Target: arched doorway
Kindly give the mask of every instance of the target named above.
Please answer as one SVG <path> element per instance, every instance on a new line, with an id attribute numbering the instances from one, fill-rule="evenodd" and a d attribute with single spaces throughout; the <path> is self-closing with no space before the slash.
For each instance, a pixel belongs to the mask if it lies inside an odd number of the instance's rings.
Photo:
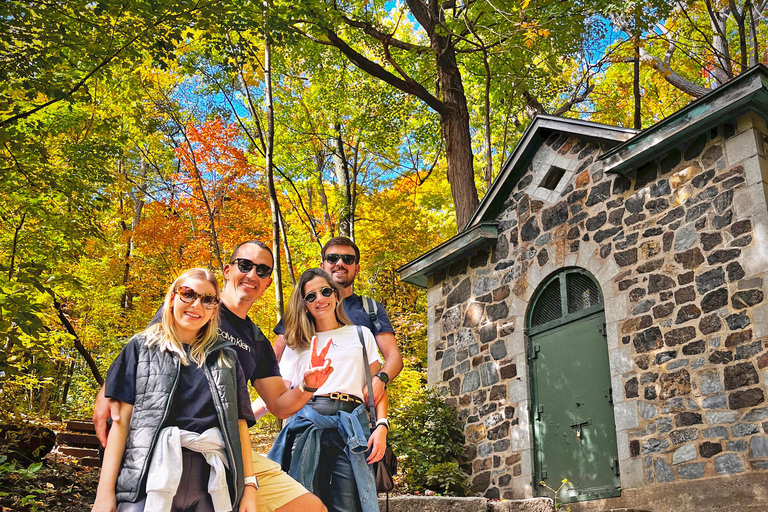
<path id="1" fill-rule="evenodd" d="M 556 490 L 564 478 L 573 484 L 561 498 L 565 501 L 580 501 L 621 495 L 608 351 L 605 335 L 605 320 L 603 300 L 599 284 L 583 269 L 572 268 L 560 271 L 543 282 L 536 295 L 528 314 L 527 328 L 532 405 L 531 410 L 534 444 L 534 485 L 538 495 L 547 495 L 548 491 L 538 483 L 542 481 Z"/>

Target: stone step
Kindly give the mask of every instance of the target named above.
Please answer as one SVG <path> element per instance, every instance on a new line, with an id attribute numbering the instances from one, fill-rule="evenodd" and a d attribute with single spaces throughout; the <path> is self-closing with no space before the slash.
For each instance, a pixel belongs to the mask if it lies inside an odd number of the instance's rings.
<path id="1" fill-rule="evenodd" d="M 56 444 L 60 446 L 63 445 L 74 447 L 97 447 L 101 445 L 97 437 L 93 434 L 63 432 L 56 435 Z"/>
<path id="2" fill-rule="evenodd" d="M 84 433 L 95 433 L 95 429 L 91 421 L 83 420 L 69 420 L 66 424 L 66 428 L 68 431 Z"/>
<path id="3" fill-rule="evenodd" d="M 80 458 L 79 463 L 81 466 L 92 467 L 100 467 L 101 465 L 101 459 L 97 458 L 90 457 Z"/>
<path id="4" fill-rule="evenodd" d="M 389 498 L 389 512 L 554 512 L 553 501 L 547 498 L 537 498 L 522 500 L 512 500 L 495 502 L 479 497 L 461 498 L 433 496 L 401 496 Z M 382 512 L 387 512 L 386 498 L 379 498 L 379 507 Z"/>
<path id="5" fill-rule="evenodd" d="M 99 458 L 99 450 L 95 448 L 87 448 L 64 446 L 59 446 L 57 450 L 61 454 L 79 458 L 92 457 Z"/>

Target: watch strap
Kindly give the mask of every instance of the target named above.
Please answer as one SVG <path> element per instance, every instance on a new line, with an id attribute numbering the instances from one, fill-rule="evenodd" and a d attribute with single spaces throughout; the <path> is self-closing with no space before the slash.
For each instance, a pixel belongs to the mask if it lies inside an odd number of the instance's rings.
<path id="1" fill-rule="evenodd" d="M 253 475 L 244 478 L 244 485 L 253 487 L 258 490 L 259 486 L 258 481 L 255 475 Z"/>
<path id="2" fill-rule="evenodd" d="M 314 388 L 310 387 L 305 384 L 304 380 L 302 380 L 299 386 L 300 390 L 304 392 L 308 392 L 313 393 L 317 392 L 319 388 Z"/>

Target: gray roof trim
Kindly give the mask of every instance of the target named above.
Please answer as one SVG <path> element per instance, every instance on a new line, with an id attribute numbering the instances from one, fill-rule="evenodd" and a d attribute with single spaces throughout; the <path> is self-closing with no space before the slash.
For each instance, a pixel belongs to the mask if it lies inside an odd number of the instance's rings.
<path id="1" fill-rule="evenodd" d="M 402 281 L 424 288 L 428 287 L 428 276 L 458 260 L 480 249 L 494 244 L 498 236 L 498 223 L 490 222 L 481 224 L 462 232 L 426 253 L 397 269 Z"/>
<path id="2" fill-rule="evenodd" d="M 621 143 L 626 141 L 637 134 L 638 130 L 611 126 L 599 123 L 544 114 L 537 114 L 520 139 L 467 225 L 464 229 L 469 229 L 487 219 L 489 213 L 498 202 L 503 202 L 516 183 L 522 178 L 530 161 L 536 152 L 552 131 L 558 131 L 581 136 L 588 139 L 606 140 Z"/>
<path id="3" fill-rule="evenodd" d="M 625 175 L 668 150 L 693 138 L 708 129 L 749 110 L 753 110 L 763 115 L 768 111 L 768 68 L 762 65 L 757 65 L 688 105 L 674 114 L 644 130 L 634 138 L 605 152 L 600 158 L 604 163 L 603 171 Z"/>

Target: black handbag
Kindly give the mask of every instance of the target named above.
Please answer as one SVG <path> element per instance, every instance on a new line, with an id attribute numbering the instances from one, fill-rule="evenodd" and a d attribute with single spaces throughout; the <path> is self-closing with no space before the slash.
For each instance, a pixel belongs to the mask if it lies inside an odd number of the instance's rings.
<path id="1" fill-rule="evenodd" d="M 375 474 L 375 480 L 377 492 L 384 492 L 389 493 L 394 487 L 394 482 L 393 477 L 396 473 L 397 467 L 397 459 L 390 445 L 388 443 L 383 458 L 371 465 Z M 363 349 L 364 366 L 368 391 L 368 400 L 369 420 L 371 425 L 371 429 L 375 428 L 376 418 L 373 396 L 372 383 L 368 361 L 366 346 L 361 327 L 356 325 L 359 339 L 362 345 Z"/>

